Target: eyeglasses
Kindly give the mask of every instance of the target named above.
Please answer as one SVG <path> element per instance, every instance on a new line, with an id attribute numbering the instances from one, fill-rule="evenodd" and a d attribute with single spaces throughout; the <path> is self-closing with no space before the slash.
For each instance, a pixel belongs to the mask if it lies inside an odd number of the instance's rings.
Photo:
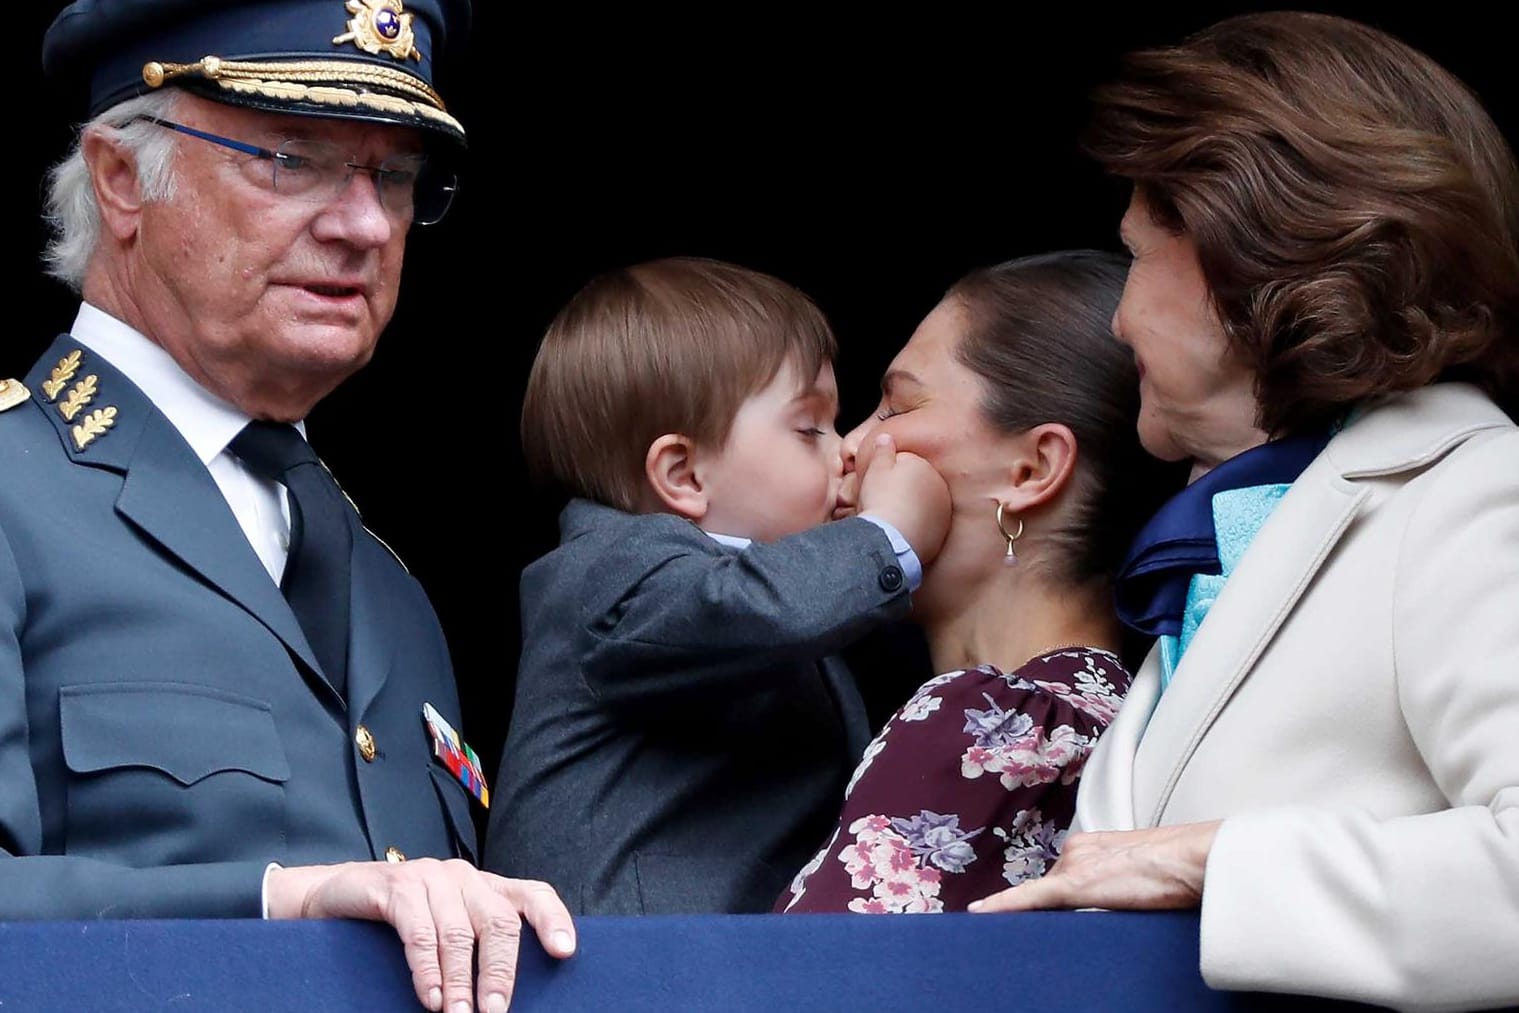
<path id="1" fill-rule="evenodd" d="M 393 155 L 375 166 L 354 162 L 342 149 L 326 141 L 290 139 L 271 150 L 159 118 L 139 114 L 131 122 L 142 120 L 252 156 L 268 164 L 267 187 L 283 196 L 318 205 L 334 200 L 346 187 L 355 172 L 366 172 L 374 181 L 380 204 L 392 218 L 421 225 L 435 224 L 444 217 L 459 187 L 456 175 L 436 168 L 425 155 L 412 153 Z"/>

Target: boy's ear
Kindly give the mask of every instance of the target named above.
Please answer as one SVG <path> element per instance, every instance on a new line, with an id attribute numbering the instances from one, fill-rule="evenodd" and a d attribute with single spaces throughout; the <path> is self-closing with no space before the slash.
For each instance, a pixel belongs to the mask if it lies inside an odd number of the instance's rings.
<path id="1" fill-rule="evenodd" d="M 646 455 L 645 472 L 649 485 L 664 510 L 698 523 L 708 511 L 707 495 L 697 473 L 696 462 L 697 448 L 691 438 L 678 434 L 664 434 L 652 442 Z"/>

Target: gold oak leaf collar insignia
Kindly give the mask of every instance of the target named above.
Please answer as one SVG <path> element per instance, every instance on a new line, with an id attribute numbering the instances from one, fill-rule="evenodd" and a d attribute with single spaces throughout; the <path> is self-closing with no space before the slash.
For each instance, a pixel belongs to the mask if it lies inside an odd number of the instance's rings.
<path id="1" fill-rule="evenodd" d="M 103 409 L 99 409 L 86 415 L 80 423 L 73 426 L 71 431 L 77 449 L 82 451 L 91 443 L 114 425 L 117 414 L 117 407 L 109 406 Z"/>
<path id="2" fill-rule="evenodd" d="M 74 384 L 65 400 L 58 402 L 59 395 L 75 376 L 82 365 L 82 350 L 76 349 L 63 356 L 51 371 L 49 379 L 42 383 L 42 388 L 49 401 L 55 403 L 65 421 L 72 423 L 81 410 L 94 401 L 98 392 L 98 376 L 90 373 Z M 119 411 L 116 406 L 107 406 L 89 413 L 71 427 L 71 434 L 77 450 L 82 451 L 114 426 Z M 0 395 L 4 394 L 4 387 L 0 384 Z"/>
<path id="3" fill-rule="evenodd" d="M 95 395 L 98 391 L 98 377 L 91 373 L 75 384 L 65 400 L 58 405 L 61 414 L 66 421 L 72 422 L 80 410 L 94 400 Z"/>
<path id="4" fill-rule="evenodd" d="M 81 350 L 77 349 L 67 354 L 51 371 L 50 378 L 42 383 L 42 390 L 50 402 L 56 401 L 59 394 L 73 377 L 79 368 L 82 355 Z"/>

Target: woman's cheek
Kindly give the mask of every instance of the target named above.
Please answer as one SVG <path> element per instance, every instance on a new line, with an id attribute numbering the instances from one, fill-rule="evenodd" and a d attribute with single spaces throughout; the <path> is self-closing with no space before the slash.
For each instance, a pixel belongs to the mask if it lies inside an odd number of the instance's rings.
<path id="1" fill-rule="evenodd" d="M 867 471 L 874 456 L 875 450 L 875 437 L 883 430 L 881 425 L 877 423 L 863 429 L 858 445 L 855 457 L 854 473 L 858 475 Z"/>

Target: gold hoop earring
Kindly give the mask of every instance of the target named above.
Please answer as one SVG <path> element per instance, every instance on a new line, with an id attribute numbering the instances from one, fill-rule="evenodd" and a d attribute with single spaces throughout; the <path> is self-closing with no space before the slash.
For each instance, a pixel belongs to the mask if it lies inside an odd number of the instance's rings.
<path id="1" fill-rule="evenodd" d="M 1016 563 L 1017 559 L 1014 548 L 1014 543 L 1024 533 L 1024 522 L 1021 517 L 1017 519 L 1017 530 L 1010 534 L 1007 530 L 1004 523 L 1004 513 L 1005 505 L 1000 499 L 997 500 L 996 523 L 1000 533 L 1007 543 L 1006 553 L 1003 559 L 1004 565 L 1012 565 Z"/>

